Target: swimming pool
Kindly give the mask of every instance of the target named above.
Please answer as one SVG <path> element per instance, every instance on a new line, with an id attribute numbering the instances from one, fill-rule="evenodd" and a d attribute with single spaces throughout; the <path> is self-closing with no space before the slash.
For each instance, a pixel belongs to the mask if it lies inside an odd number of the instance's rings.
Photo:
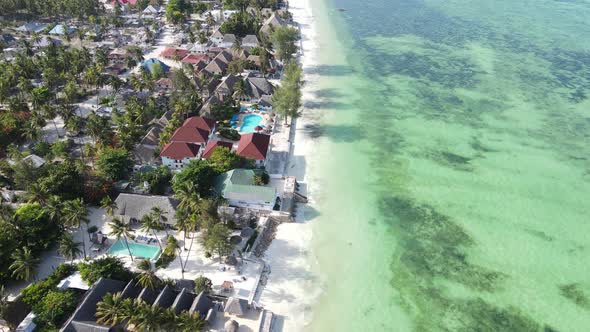
<path id="1" fill-rule="evenodd" d="M 157 259 L 160 253 L 160 248 L 155 246 L 148 245 L 136 243 L 132 241 L 128 241 L 129 248 L 131 252 L 134 257 L 147 258 L 153 259 L 153 260 Z M 126 245 L 124 240 L 119 240 L 113 244 L 108 251 L 111 255 L 117 255 L 128 256 L 129 252 Z"/>
<path id="2" fill-rule="evenodd" d="M 259 124 L 263 120 L 262 116 L 255 114 L 248 114 L 243 118 L 243 122 L 240 128 L 240 132 L 247 133 L 255 132 L 255 127 L 259 126 L 263 128 L 265 127 Z"/>

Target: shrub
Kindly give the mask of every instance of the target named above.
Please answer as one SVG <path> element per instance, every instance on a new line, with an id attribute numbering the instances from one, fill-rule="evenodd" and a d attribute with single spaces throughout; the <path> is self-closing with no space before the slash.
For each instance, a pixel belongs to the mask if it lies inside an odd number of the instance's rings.
<path id="1" fill-rule="evenodd" d="M 212 282 L 209 278 L 202 276 L 200 276 L 195 279 L 195 293 L 198 294 L 202 292 L 208 293 L 211 291 L 212 287 Z"/>
<path id="2" fill-rule="evenodd" d="M 47 327 L 56 329 L 60 327 L 65 320 L 75 309 L 77 305 L 77 299 L 75 295 L 72 291 L 65 291 L 49 290 L 41 300 L 33 305 L 33 311 L 37 316 L 35 322 L 39 328 Z"/>
<path id="3" fill-rule="evenodd" d="M 262 172 L 257 172 L 254 177 L 254 184 L 258 186 L 263 186 L 268 184 L 270 179 L 269 174 L 265 171 L 260 171 Z"/>
<path id="4" fill-rule="evenodd" d="M 219 173 L 223 173 L 233 169 L 238 168 L 243 164 L 243 158 L 239 156 L 233 152 L 229 149 L 224 147 L 217 147 L 213 152 L 207 160 L 212 167 Z"/>
<path id="5" fill-rule="evenodd" d="M 94 284 L 99 278 L 107 278 L 124 281 L 130 281 L 133 277 L 133 273 L 127 269 L 119 258 L 111 256 L 101 258 L 88 262 L 83 262 L 78 265 L 78 268 L 81 274 L 82 279 L 86 281 L 90 284 Z"/>
<path id="6" fill-rule="evenodd" d="M 51 146 L 49 143 L 44 141 L 39 141 L 41 142 L 36 143 L 32 149 L 33 153 L 41 157 L 45 157 L 51 154 Z"/>
<path id="7" fill-rule="evenodd" d="M 58 266 L 53 273 L 44 280 L 39 281 L 32 284 L 26 288 L 21 292 L 21 298 L 24 303 L 32 307 L 36 304 L 41 302 L 43 298 L 50 290 L 54 289 L 61 280 L 70 275 L 75 271 L 75 267 L 69 264 L 63 263 Z"/>
<path id="8" fill-rule="evenodd" d="M 230 128 L 221 128 L 219 131 L 221 137 L 235 141 L 240 139 L 241 136 L 237 130 Z"/>

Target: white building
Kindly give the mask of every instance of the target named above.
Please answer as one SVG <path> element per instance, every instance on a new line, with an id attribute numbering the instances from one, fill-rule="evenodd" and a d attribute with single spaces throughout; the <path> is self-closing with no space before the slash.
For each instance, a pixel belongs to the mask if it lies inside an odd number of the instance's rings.
<path id="1" fill-rule="evenodd" d="M 172 170 L 181 170 L 192 161 L 200 159 L 200 151 L 201 145 L 193 143 L 181 142 L 170 142 L 161 150 L 160 156 L 162 160 L 162 164 Z"/>

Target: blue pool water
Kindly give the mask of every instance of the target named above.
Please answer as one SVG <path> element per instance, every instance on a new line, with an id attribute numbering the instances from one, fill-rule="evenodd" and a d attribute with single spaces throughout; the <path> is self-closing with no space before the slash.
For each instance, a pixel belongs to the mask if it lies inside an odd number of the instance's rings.
<path id="1" fill-rule="evenodd" d="M 133 256 L 143 258 L 149 258 L 155 260 L 160 253 L 159 247 L 148 245 L 136 243 L 132 241 L 128 241 L 129 248 Z M 108 251 L 111 255 L 119 255 L 128 256 L 129 252 L 126 245 L 124 240 L 119 240 L 113 244 Z"/>
<path id="2" fill-rule="evenodd" d="M 243 122 L 240 128 L 240 132 L 248 133 L 255 132 L 255 127 L 260 125 L 261 127 L 265 127 L 259 124 L 262 120 L 262 116 L 255 114 L 248 114 L 243 118 Z"/>

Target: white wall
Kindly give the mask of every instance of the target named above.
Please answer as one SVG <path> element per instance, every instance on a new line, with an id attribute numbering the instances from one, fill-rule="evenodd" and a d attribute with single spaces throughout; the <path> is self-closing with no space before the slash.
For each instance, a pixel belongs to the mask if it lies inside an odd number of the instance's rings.
<path id="1" fill-rule="evenodd" d="M 172 170 L 180 170 L 184 168 L 184 166 L 188 165 L 192 160 L 196 160 L 199 158 L 185 158 L 181 160 L 175 160 L 164 156 L 163 155 L 162 160 L 163 165 L 167 167 Z"/>

